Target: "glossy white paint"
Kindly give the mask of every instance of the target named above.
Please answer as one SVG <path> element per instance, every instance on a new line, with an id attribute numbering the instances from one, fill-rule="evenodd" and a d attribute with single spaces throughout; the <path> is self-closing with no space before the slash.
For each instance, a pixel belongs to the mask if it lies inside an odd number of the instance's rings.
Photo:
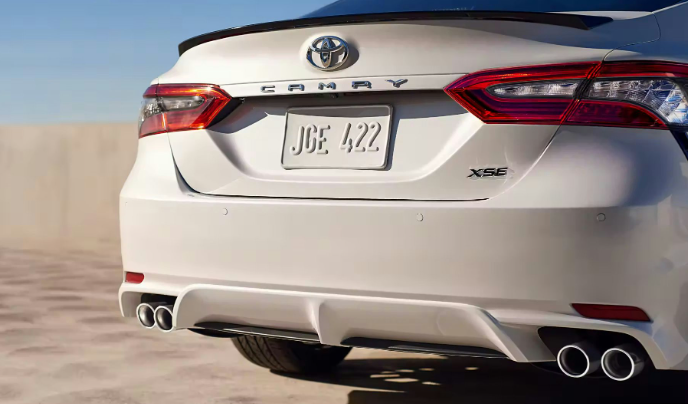
<path id="1" fill-rule="evenodd" d="M 186 182 L 196 191 L 212 195 L 350 199 L 473 200 L 492 197 L 503 191 L 527 172 L 546 147 L 557 126 L 486 126 L 440 91 L 465 73 L 497 67 L 578 61 L 600 61 L 613 48 L 658 39 L 659 31 L 654 15 L 641 15 L 636 18 L 619 20 L 588 31 L 548 25 L 485 21 L 443 21 L 403 23 L 384 23 L 297 29 L 228 38 L 201 45 L 183 54 L 175 67 L 160 77 L 160 83 L 181 82 L 202 82 L 220 84 L 231 96 L 247 95 L 246 101 L 234 113 L 210 130 L 200 133 L 179 132 L 170 135 L 175 162 Z M 284 133 L 288 109 L 298 107 L 368 105 L 391 105 L 394 111 L 391 157 L 385 170 L 374 172 L 350 170 L 284 170 L 281 164 Z M 347 67 L 333 72 L 317 71 L 305 59 L 306 46 L 326 32 L 351 42 L 352 52 Z M 503 179 L 476 181 L 469 179 L 470 168 L 508 167 L 510 182 Z M 331 89 L 318 90 L 319 83 L 333 83 L 345 97 L 323 98 Z M 351 82 L 369 80 L 372 88 L 351 88 Z M 405 78 L 410 81 L 398 88 L 385 81 Z M 304 90 L 288 91 L 289 84 L 302 83 Z M 275 93 L 262 93 L 261 88 L 274 84 Z M 327 138 L 330 144 L 340 141 L 337 133 Z M 418 92 L 408 90 L 435 90 Z"/>
<path id="2" fill-rule="evenodd" d="M 628 334 L 641 343 L 657 369 L 688 369 L 688 161 L 670 131 L 573 126 L 485 125 L 437 89 L 423 92 L 399 91 L 360 93 L 331 99 L 314 95 L 250 97 L 235 112 L 209 130 L 154 135 L 141 140 L 136 164 L 121 194 L 122 252 L 125 271 L 146 273 L 143 284 L 123 284 L 120 290 L 122 314 L 132 317 L 143 293 L 177 296 L 173 322 L 178 330 L 204 321 L 220 321 L 316 333 L 323 343 L 337 345 L 350 336 L 474 346 L 496 349 L 521 362 L 554 360 L 536 332 L 542 326 L 603 330 Z M 531 24 L 508 22 L 389 23 L 296 30 L 225 39 L 192 48 L 160 82 L 208 82 L 248 89 L 250 84 L 359 77 L 399 77 L 404 73 L 451 76 L 491 67 L 602 59 L 608 54 L 617 59 L 632 52 L 682 61 L 684 56 L 647 50 L 651 45 L 628 45 L 659 39 L 657 22 L 671 17 L 649 15 L 621 20 L 588 32 Z M 392 105 L 392 163 L 383 171 L 331 170 L 285 170 L 280 166 L 287 109 L 323 105 Z M 347 37 L 361 51 L 358 61 L 345 70 L 324 74 L 302 63 L 299 46 L 323 32 Z M 615 304 L 642 307 L 652 319 L 651 323 L 590 320 L 577 315 L 570 303 Z M 507 178 L 482 181 L 467 178 L 471 167 L 509 166 Z M 407 36 L 413 55 L 403 57 L 393 38 Z M 455 57 L 452 46 L 470 53 L 472 57 Z M 685 5 L 670 12 L 685 13 Z"/>
<path id="3" fill-rule="evenodd" d="M 655 40 L 660 37 L 659 27 L 653 14 L 636 18 L 619 20 L 588 31 L 550 25 L 500 21 L 438 21 L 388 22 L 307 28 L 259 33 L 227 38 L 203 44 L 185 52 L 171 70 L 160 76 L 160 83 L 187 83 L 200 82 L 227 85 L 255 83 L 257 88 L 265 83 L 360 77 L 381 77 L 390 78 L 425 75 L 452 75 L 499 67 L 594 60 L 600 60 L 611 50 L 625 45 Z M 346 40 L 353 48 L 347 68 L 329 72 L 320 71 L 310 66 L 305 57 L 308 45 L 322 35 L 333 35 Z"/>
<path id="4" fill-rule="evenodd" d="M 123 313 L 131 317 L 142 292 L 182 296 L 188 288 L 246 288 L 241 306 L 219 301 L 192 312 L 183 327 L 195 321 L 231 318 L 241 323 L 278 326 L 289 316 L 300 316 L 311 300 L 324 294 L 335 301 L 352 295 L 360 313 L 376 310 L 365 302 L 378 298 L 401 299 L 402 308 L 416 301 L 435 308 L 445 302 L 491 314 L 499 327 L 511 327 L 524 332 L 499 343 L 519 346 L 522 354 L 506 351 L 515 360 L 544 360 L 534 330 L 543 325 L 611 330 L 628 333 L 641 341 L 658 368 L 686 368 L 688 324 L 680 320 L 688 315 L 684 289 L 688 288 L 688 218 L 686 210 L 686 159 L 667 132 L 636 130 L 634 135 L 623 129 L 607 128 L 586 135 L 590 128 L 561 129 L 545 154 L 525 178 L 508 191 L 489 200 L 476 202 L 344 201 L 234 198 L 205 196 L 194 193 L 177 177 L 166 134 L 142 139 L 136 165 L 122 193 L 123 258 L 126 270 L 147 274 L 142 285 L 123 284 L 120 290 Z M 581 319 L 570 307 L 571 302 L 589 302 L 640 306 L 655 320 L 651 325 Z M 292 310 L 264 311 L 258 320 L 253 311 L 264 293 L 290 294 L 294 292 L 313 293 Z M 423 332 L 422 341 L 477 343 L 435 328 Z M 625 165 L 647 152 L 647 164 L 654 159 L 654 173 L 666 179 L 659 181 Z M 375 329 L 375 321 L 357 336 L 395 336 L 394 322 L 383 332 Z M 600 174 L 598 180 L 580 181 L 575 161 Z M 333 328 L 343 320 L 336 310 L 327 312 Z M 320 327 L 318 332 L 352 336 L 353 331 L 328 331 Z M 556 161 L 571 162 L 556 173 L 551 172 Z M 398 322 L 399 333 L 416 322 Z M 482 333 L 482 347 L 492 340 Z M 604 222 L 596 220 L 600 212 L 607 216 Z"/>
<path id="5" fill-rule="evenodd" d="M 441 91 L 403 96 L 393 93 L 358 94 L 334 99 L 323 99 L 307 96 L 292 98 L 247 99 L 232 115 L 209 130 L 170 133 L 170 139 L 176 164 L 189 186 L 198 192 L 217 195 L 316 198 L 400 199 L 421 200 L 471 200 L 492 197 L 507 189 L 529 170 L 549 143 L 557 127 L 541 125 L 484 125 Z M 287 109 L 315 105 L 341 106 L 346 105 L 389 105 L 393 106 L 390 157 L 387 169 L 378 171 L 344 170 L 284 170 L 281 163 Z M 469 178 L 470 168 L 506 167 L 510 169 L 508 178 L 477 181 Z M 342 134 L 336 133 L 327 141 L 338 145 Z"/>

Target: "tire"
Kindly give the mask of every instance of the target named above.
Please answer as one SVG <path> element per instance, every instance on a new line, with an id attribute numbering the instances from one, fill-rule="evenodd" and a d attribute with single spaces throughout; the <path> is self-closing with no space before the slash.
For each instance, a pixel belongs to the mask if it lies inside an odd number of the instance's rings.
<path id="1" fill-rule="evenodd" d="M 352 348 L 329 346 L 318 344 L 307 344 L 300 342 L 252 336 L 241 336 L 233 339 L 233 343 L 244 358 L 256 365 L 276 371 L 288 373 L 309 374 L 323 373 L 329 371 L 343 361 Z"/>

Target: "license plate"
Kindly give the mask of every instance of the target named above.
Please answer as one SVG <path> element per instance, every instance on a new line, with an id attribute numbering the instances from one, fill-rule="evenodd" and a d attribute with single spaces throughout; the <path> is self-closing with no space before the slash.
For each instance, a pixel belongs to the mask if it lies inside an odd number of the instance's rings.
<path id="1" fill-rule="evenodd" d="M 287 169 L 311 168 L 328 169 L 382 169 L 386 166 L 390 132 L 392 107 L 384 105 L 368 106 L 321 107 L 307 108 L 295 108 L 288 110 L 285 137 L 282 156 L 282 166 Z"/>

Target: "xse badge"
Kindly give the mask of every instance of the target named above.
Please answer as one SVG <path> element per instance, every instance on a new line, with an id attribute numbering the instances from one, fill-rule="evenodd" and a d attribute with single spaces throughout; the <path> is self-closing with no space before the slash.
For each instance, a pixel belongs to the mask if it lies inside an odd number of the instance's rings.
<path id="1" fill-rule="evenodd" d="M 497 168 L 490 168 L 470 169 L 471 173 L 467 178 L 477 179 L 486 178 L 506 177 L 508 171 L 508 167 L 501 167 Z"/>

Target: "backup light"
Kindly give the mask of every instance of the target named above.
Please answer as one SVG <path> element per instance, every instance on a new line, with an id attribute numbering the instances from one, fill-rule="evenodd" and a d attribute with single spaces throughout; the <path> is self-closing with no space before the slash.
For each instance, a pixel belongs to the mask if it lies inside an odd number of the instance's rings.
<path id="1" fill-rule="evenodd" d="M 185 130 L 202 129 L 209 127 L 218 115 L 230 101 L 231 97 L 217 86 L 206 84 L 162 84 L 151 86 L 146 90 L 140 113 L 139 124 L 139 138 L 159 133 Z"/>
<path id="2" fill-rule="evenodd" d="M 493 86 L 486 89 L 495 96 L 504 98 L 511 97 L 526 97 L 530 98 L 543 97 L 552 97 L 573 98 L 582 80 L 561 80 L 563 81 L 523 83 L 521 83 Z"/>
<path id="3" fill-rule="evenodd" d="M 444 89 L 454 100 L 486 123 L 561 124 L 635 127 L 647 128 L 688 127 L 688 103 L 686 89 L 688 66 L 676 63 L 660 62 L 611 62 L 607 63 L 579 63 L 511 68 L 479 72 L 465 76 Z"/>

